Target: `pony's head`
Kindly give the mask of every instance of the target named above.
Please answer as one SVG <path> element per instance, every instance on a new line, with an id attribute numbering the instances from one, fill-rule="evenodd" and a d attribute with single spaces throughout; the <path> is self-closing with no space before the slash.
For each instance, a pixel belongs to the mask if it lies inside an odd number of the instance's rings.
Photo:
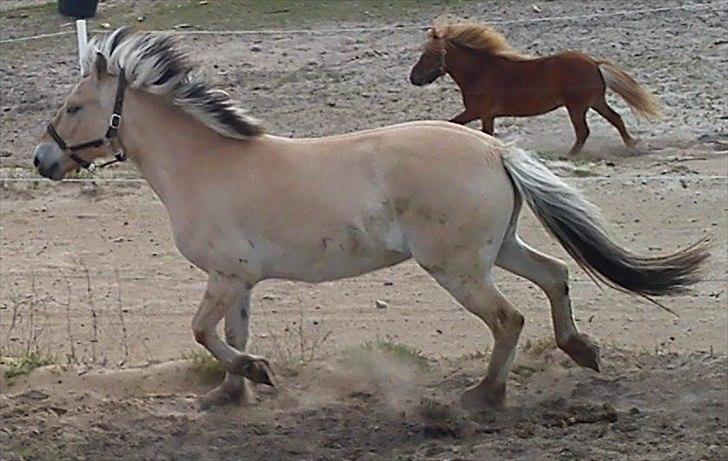
<path id="1" fill-rule="evenodd" d="M 531 58 L 514 50 L 509 44 L 503 35 L 487 25 L 447 16 L 436 19 L 432 27 L 428 32 L 428 39 L 424 46 L 424 51 L 410 73 L 410 80 L 412 84 L 420 86 L 431 83 L 449 71 L 448 66 L 448 53 L 452 53 L 458 46 L 488 54 L 506 57 L 515 60 L 523 60 Z M 455 65 L 452 58 L 450 64 Z"/>
<path id="2" fill-rule="evenodd" d="M 433 27 L 428 33 L 428 40 L 424 45 L 422 54 L 410 72 L 410 81 L 413 85 L 422 86 L 432 83 L 447 72 L 446 62 L 445 57 L 447 44 L 444 37 L 439 36 L 437 28 Z"/>
<path id="3" fill-rule="evenodd" d="M 47 128 L 34 152 L 34 164 L 40 175 L 50 179 L 59 180 L 72 171 L 91 165 L 94 159 L 113 153 L 112 148 L 107 136 L 111 115 L 113 111 L 117 78 L 111 76 L 106 70 L 107 62 L 104 54 L 96 53 L 92 65 L 84 71 L 82 79 L 67 97 Z"/>

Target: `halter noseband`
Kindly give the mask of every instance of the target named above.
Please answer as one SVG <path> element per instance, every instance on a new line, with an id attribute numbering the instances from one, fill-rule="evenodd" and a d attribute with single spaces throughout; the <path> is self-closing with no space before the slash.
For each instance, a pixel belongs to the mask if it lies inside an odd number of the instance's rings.
<path id="1" fill-rule="evenodd" d="M 110 118 L 108 128 L 106 132 L 105 137 L 73 146 L 68 146 L 67 144 L 56 130 L 52 123 L 48 123 L 47 131 L 61 149 L 69 152 L 69 157 L 74 161 L 82 168 L 92 170 L 105 167 L 111 164 L 125 161 L 127 158 L 123 150 L 119 150 L 114 153 L 115 159 L 103 163 L 99 165 L 85 160 L 79 157 L 75 152 L 90 148 L 98 148 L 108 142 L 111 144 L 114 139 L 118 138 L 118 130 L 120 125 L 124 95 L 126 87 L 126 81 L 123 68 L 120 70 L 113 112 Z"/>

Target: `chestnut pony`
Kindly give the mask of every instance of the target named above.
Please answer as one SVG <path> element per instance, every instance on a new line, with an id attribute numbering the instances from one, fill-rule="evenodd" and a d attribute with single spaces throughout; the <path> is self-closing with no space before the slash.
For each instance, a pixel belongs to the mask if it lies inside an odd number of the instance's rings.
<path id="1" fill-rule="evenodd" d="M 42 176 L 56 180 L 120 147 L 137 167 L 167 209 L 175 244 L 182 255 L 208 275 L 208 287 L 191 324 L 195 339 L 210 351 L 228 373 L 223 383 L 200 399 L 204 407 L 250 398 L 249 382 L 273 384 L 273 373 L 268 359 L 247 353 L 251 291 L 258 282 L 271 278 L 319 282 L 355 276 L 413 258 L 465 307 L 492 329 L 494 345 L 485 379 L 462 396 L 467 405 L 503 405 L 506 382 L 525 318 L 497 288 L 490 271 L 496 265 L 535 282 L 549 296 L 557 344 L 581 365 L 599 369 L 599 348 L 576 328 L 572 313 L 566 264 L 529 247 L 517 235 L 517 223 L 523 201 L 529 205 L 544 225 L 587 272 L 617 288 L 646 296 L 676 294 L 697 280 L 695 272 L 707 255 L 703 244 L 657 258 L 635 255 L 612 241 L 596 208 L 532 156 L 513 146 L 506 146 L 486 134 L 445 122 L 413 122 L 329 137 L 292 139 L 266 134 L 261 124 L 248 116 L 229 96 L 206 83 L 170 37 L 120 29 L 104 38 L 93 40 L 83 58 L 83 76 L 51 121 L 35 150 L 35 166 Z M 225 319 L 224 341 L 215 328 Z"/>
<path id="2" fill-rule="evenodd" d="M 494 118 L 505 116 L 531 116 L 547 113 L 562 106 L 566 107 L 576 133 L 576 141 L 569 154 L 575 154 L 581 149 L 589 134 L 585 114 L 591 107 L 617 128 L 626 146 L 632 147 L 636 140 L 627 131 L 620 115 L 609 106 L 605 98 L 606 87 L 612 89 L 625 99 L 636 115 L 649 119 L 660 117 L 660 110 L 656 100 L 629 75 L 615 64 L 605 60 L 597 60 L 583 53 L 569 51 L 546 57 L 532 57 L 514 51 L 502 35 L 488 26 L 456 20 L 438 19 L 429 32 L 429 38 L 419 59 L 410 74 L 410 83 L 420 86 L 431 83 L 448 72 L 461 89 L 465 110 L 449 121 L 463 125 L 480 117 L 483 131 L 492 135 L 494 131 Z"/>

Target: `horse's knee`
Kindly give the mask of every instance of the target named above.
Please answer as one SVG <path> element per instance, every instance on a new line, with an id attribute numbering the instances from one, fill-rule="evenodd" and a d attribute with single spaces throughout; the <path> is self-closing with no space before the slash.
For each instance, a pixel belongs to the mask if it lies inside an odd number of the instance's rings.
<path id="1" fill-rule="evenodd" d="M 206 346 L 207 340 L 207 336 L 208 332 L 197 320 L 193 320 L 192 329 L 194 338 L 196 342 L 203 346 Z"/>
<path id="2" fill-rule="evenodd" d="M 494 335 L 499 336 L 508 336 L 519 335 L 525 322 L 525 318 L 520 312 L 509 306 L 500 307 L 497 312 L 497 328 L 494 328 Z"/>

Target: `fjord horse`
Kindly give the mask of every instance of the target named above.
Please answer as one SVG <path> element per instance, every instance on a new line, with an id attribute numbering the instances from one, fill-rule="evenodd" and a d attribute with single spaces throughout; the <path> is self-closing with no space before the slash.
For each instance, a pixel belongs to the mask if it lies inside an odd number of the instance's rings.
<path id="1" fill-rule="evenodd" d="M 506 116 L 532 116 L 546 113 L 563 106 L 567 109 L 576 133 L 576 141 L 569 154 L 575 154 L 581 149 L 589 134 L 586 118 L 588 109 L 594 109 L 618 130 L 626 146 L 633 147 L 636 141 L 628 132 L 619 114 L 610 107 L 605 98 L 606 87 L 621 95 L 637 115 L 650 119 L 661 116 L 657 101 L 629 75 L 615 64 L 605 60 L 597 60 L 583 53 L 571 51 L 545 57 L 531 57 L 515 51 L 501 34 L 485 25 L 454 20 L 436 20 L 431 30 L 423 52 L 410 74 L 411 83 L 419 86 L 431 83 L 446 73 L 450 74 L 461 90 L 465 110 L 449 121 L 463 125 L 477 119 L 482 120 L 482 131 L 494 135 L 494 118 Z"/>
<path id="2" fill-rule="evenodd" d="M 168 211 L 175 243 L 181 254 L 208 275 L 207 289 L 191 325 L 196 340 L 210 351 L 227 371 L 224 383 L 201 398 L 203 407 L 250 398 L 248 380 L 273 385 L 273 372 L 268 359 L 247 353 L 251 290 L 259 281 L 272 278 L 317 282 L 356 276 L 413 258 L 462 305 L 488 325 L 495 341 L 485 378 L 463 395 L 467 405 L 503 405 L 507 381 L 524 318 L 497 288 L 490 272 L 495 264 L 532 281 L 545 291 L 550 301 L 557 344 L 580 365 L 599 370 L 599 348 L 576 328 L 572 314 L 566 264 L 529 247 L 518 236 L 516 227 L 523 200 L 584 270 L 615 287 L 645 296 L 674 294 L 696 281 L 695 272 L 707 255 L 703 244 L 660 257 L 639 256 L 624 249 L 610 238 L 596 208 L 529 154 L 482 133 L 446 122 L 414 122 L 324 138 L 292 139 L 265 134 L 261 124 L 248 116 L 224 93 L 203 82 L 169 36 L 118 30 L 101 39 L 92 41 L 83 61 L 83 76 L 47 128 L 35 150 L 35 166 L 42 176 L 57 180 L 120 147 L 135 164 Z M 225 342 L 215 327 L 225 318 Z"/>

